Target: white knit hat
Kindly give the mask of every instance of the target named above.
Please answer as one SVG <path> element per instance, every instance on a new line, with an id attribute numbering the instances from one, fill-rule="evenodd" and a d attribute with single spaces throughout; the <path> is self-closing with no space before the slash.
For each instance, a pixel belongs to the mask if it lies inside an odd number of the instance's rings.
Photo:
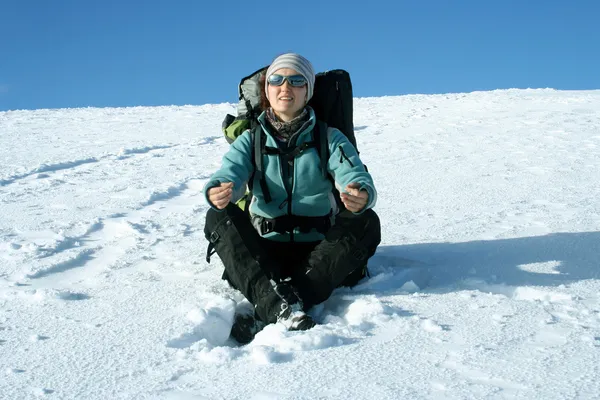
<path id="1" fill-rule="evenodd" d="M 315 73 L 312 64 L 307 59 L 300 55 L 295 53 L 287 53 L 277 57 L 268 68 L 266 75 L 267 79 L 265 82 L 265 92 L 268 100 L 268 77 L 278 70 L 284 68 L 289 68 L 295 70 L 307 80 L 307 102 L 312 99 L 315 79 Z"/>

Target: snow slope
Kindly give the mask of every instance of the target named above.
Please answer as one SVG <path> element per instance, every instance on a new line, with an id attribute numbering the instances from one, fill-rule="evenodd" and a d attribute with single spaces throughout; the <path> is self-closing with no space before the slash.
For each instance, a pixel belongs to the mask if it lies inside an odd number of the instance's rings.
<path id="1" fill-rule="evenodd" d="M 383 242 L 370 263 L 372 277 L 353 289 L 338 289 L 328 301 L 310 311 L 320 325 L 307 332 L 287 332 L 279 325 L 267 326 L 250 345 L 239 347 L 227 338 L 235 309 L 249 306 L 220 279 L 222 267 L 217 257 L 207 264 L 203 225 L 207 206 L 200 191 L 228 147 L 219 130 L 223 116 L 235 110 L 232 104 L 174 107 L 16 111 L 0 113 L 0 399 L 495 399 L 600 399 L 600 91 L 557 91 L 548 89 L 355 99 L 355 126 L 361 154 L 374 177 L 380 195 L 376 211 L 382 218 Z"/>

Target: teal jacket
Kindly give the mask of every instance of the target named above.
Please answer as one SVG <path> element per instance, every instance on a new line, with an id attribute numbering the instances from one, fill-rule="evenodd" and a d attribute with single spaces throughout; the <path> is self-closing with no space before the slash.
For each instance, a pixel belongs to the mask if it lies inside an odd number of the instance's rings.
<path id="1" fill-rule="evenodd" d="M 332 223 L 338 211 L 336 201 L 333 194 L 331 180 L 323 176 L 319 154 L 315 148 L 309 148 L 296 157 L 291 164 L 283 161 L 279 155 L 263 155 L 263 168 L 272 201 L 266 204 L 259 180 L 255 177 L 253 184 L 252 199 L 249 210 L 252 217 L 276 218 L 287 214 L 310 217 L 332 215 Z M 377 195 L 371 175 L 367 172 L 354 147 L 342 132 L 334 128 L 327 129 L 329 152 L 330 156 L 327 165 L 328 172 L 335 182 L 337 188 L 342 192 L 348 184 L 355 183 L 360 184 L 360 189 L 368 192 L 369 197 L 368 204 L 360 213 L 375 206 Z M 216 209 L 208 199 L 208 190 L 223 183 L 234 182 L 232 202 L 236 202 L 244 195 L 248 181 L 253 176 L 254 164 L 252 157 L 253 143 L 251 132 L 247 130 L 232 143 L 228 152 L 224 155 L 221 168 L 212 175 L 204 190 L 207 203 Z M 292 147 L 313 141 L 312 133 L 316 123 L 314 111 L 309 107 L 310 118 L 298 132 L 288 142 Z M 288 145 L 277 140 L 269 131 L 265 119 L 267 114 L 263 112 L 258 119 L 267 138 L 266 147 L 280 147 Z M 293 240 L 301 242 L 322 240 L 324 236 L 314 230 L 307 233 L 294 232 Z M 278 241 L 291 241 L 290 235 L 273 232 L 264 237 Z"/>

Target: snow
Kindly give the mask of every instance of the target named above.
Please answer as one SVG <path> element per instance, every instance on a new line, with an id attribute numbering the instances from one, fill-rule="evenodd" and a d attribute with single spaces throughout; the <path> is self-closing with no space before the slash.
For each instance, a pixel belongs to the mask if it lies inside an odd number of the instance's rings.
<path id="1" fill-rule="evenodd" d="M 329 300 L 309 312 L 320 324 L 308 332 L 288 332 L 280 325 L 269 325 L 247 346 L 239 346 L 227 337 L 235 312 L 247 311 L 250 304 L 221 280 L 222 265 L 216 256 L 207 264 L 203 225 L 207 207 L 201 190 L 228 147 L 219 128 L 224 115 L 235 110 L 234 104 L 175 107 L 95 108 L 0 112 L 0 399 L 407 399 L 529 399 L 600 398 L 600 147 L 600 91 L 512 90 L 461 94 L 425 95 L 355 99 L 355 127 L 361 155 L 372 173 L 380 195 L 376 210 L 382 219 L 383 241 L 370 263 L 371 277 L 352 289 L 337 289 Z"/>

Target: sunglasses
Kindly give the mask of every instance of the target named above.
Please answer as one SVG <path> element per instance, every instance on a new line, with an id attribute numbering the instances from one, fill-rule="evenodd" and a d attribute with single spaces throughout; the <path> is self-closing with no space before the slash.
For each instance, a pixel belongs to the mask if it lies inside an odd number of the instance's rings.
<path id="1" fill-rule="evenodd" d="M 297 87 L 301 87 L 307 84 L 307 80 L 301 75 L 294 75 L 288 76 L 273 74 L 268 77 L 268 84 L 275 86 L 281 86 L 287 80 L 290 86 Z"/>

